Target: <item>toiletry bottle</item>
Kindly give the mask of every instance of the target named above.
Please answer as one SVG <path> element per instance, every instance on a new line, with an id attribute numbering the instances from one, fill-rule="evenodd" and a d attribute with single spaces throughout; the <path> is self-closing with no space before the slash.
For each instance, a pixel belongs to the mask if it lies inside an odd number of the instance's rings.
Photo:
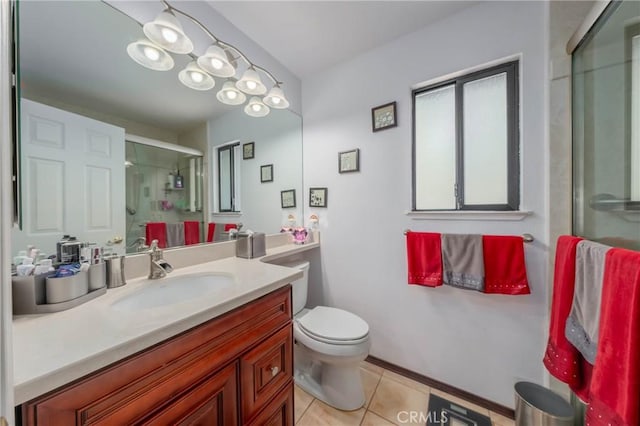
<path id="1" fill-rule="evenodd" d="M 167 188 L 169 189 L 173 189 L 175 185 L 175 180 L 174 176 L 172 172 L 169 172 L 167 179 Z"/>
<path id="2" fill-rule="evenodd" d="M 17 274 L 20 276 L 26 276 L 31 275 L 34 270 L 35 266 L 33 264 L 33 259 L 29 257 L 26 257 L 21 265 L 18 265 L 16 269 L 17 269 Z"/>
<path id="3" fill-rule="evenodd" d="M 174 178 L 174 186 L 176 189 L 180 189 L 184 187 L 184 183 L 183 176 L 179 174 L 179 171 L 175 172 L 177 173 Z"/>
<path id="4" fill-rule="evenodd" d="M 13 264 L 16 266 L 21 265 L 24 259 L 28 257 L 25 250 L 21 250 L 17 253 L 19 254 L 13 259 Z"/>
<path id="5" fill-rule="evenodd" d="M 36 266 L 34 271 L 34 275 L 39 275 L 44 273 L 51 272 L 55 270 L 52 265 L 52 260 L 50 259 L 43 259 L 40 263 L 40 264 Z"/>

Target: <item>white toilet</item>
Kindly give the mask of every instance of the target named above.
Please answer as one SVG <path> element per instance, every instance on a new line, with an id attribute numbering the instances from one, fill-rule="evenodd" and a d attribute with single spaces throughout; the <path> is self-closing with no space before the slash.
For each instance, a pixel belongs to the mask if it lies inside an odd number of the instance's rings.
<path id="1" fill-rule="evenodd" d="M 295 341 L 294 350 L 294 375 L 295 383 L 312 395 L 331 406 L 343 410 L 356 410 L 363 406 L 365 399 L 359 367 L 361 361 L 367 357 L 370 347 L 368 323 L 354 314 L 340 309 L 322 306 L 311 309 L 304 309 L 307 299 L 309 262 L 303 261 L 281 263 L 281 265 L 301 269 L 304 277 L 292 283 L 293 310 L 294 314 L 293 331 Z"/>

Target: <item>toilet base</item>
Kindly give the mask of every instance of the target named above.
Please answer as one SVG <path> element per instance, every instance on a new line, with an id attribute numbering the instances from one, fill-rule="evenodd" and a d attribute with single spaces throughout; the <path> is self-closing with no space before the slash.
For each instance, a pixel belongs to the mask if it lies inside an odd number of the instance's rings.
<path id="1" fill-rule="evenodd" d="M 356 410 L 362 407 L 366 401 L 360 373 L 359 363 L 335 365 L 309 358 L 303 349 L 296 348 L 294 358 L 294 377 L 295 383 L 308 393 L 318 399 L 335 408 L 346 411 Z"/>

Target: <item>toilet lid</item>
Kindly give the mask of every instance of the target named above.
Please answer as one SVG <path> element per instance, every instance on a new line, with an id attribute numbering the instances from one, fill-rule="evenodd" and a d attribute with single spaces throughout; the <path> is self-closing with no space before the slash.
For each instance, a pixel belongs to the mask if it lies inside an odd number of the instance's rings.
<path id="1" fill-rule="evenodd" d="M 320 306 L 310 311 L 297 321 L 303 330 L 309 334 L 325 339 L 337 341 L 349 341 L 361 339 L 367 335 L 369 331 L 368 325 L 363 319 L 352 313 L 340 309 L 328 307 Z"/>

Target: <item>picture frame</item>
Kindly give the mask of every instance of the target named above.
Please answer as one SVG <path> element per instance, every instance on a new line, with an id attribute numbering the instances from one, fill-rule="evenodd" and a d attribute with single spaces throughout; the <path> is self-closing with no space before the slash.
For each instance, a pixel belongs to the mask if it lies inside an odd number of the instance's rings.
<path id="1" fill-rule="evenodd" d="M 273 182 L 273 164 L 270 164 L 266 165 L 262 165 L 260 168 L 260 179 L 261 183 L 272 182 Z"/>
<path id="2" fill-rule="evenodd" d="M 255 157 L 255 143 L 253 142 L 249 142 L 242 145 L 243 159 L 243 160 L 252 159 Z"/>
<path id="3" fill-rule="evenodd" d="M 281 191 L 281 208 L 285 209 L 286 208 L 295 208 L 296 206 L 296 202 L 295 189 L 288 189 L 290 190 L 285 190 Z"/>
<path id="4" fill-rule="evenodd" d="M 338 163 L 338 169 L 339 173 L 359 172 L 359 149 L 355 149 L 347 151 L 339 152 Z"/>
<path id="5" fill-rule="evenodd" d="M 372 131 L 374 132 L 398 126 L 397 125 L 396 101 L 389 103 L 372 108 Z"/>
<path id="6" fill-rule="evenodd" d="M 327 208 L 327 195 L 328 191 L 326 187 L 318 187 L 314 188 L 310 188 L 309 193 L 309 207 L 314 207 Z"/>

